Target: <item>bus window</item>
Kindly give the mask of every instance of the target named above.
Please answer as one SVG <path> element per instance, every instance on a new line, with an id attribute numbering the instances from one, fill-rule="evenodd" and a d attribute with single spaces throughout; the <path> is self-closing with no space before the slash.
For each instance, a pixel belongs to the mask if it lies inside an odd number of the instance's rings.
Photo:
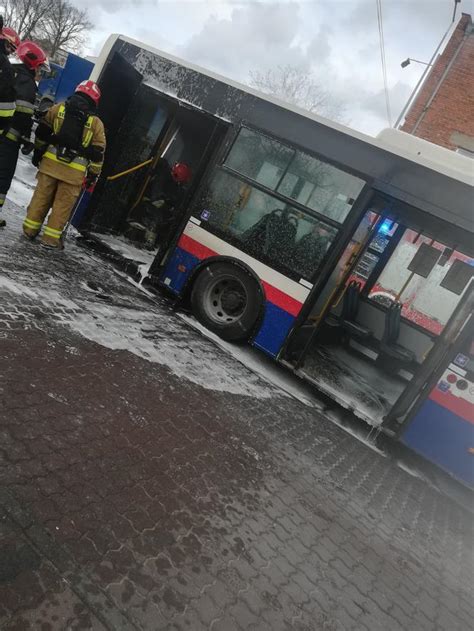
<path id="1" fill-rule="evenodd" d="M 474 263 L 473 259 L 457 251 L 449 250 L 446 246 L 412 230 L 406 228 L 401 239 L 380 275 L 368 293 L 368 298 L 385 306 L 398 299 L 403 305 L 401 316 L 436 335 L 440 334 L 450 317 L 467 285 L 466 281 L 460 294 L 449 289 L 443 281 L 455 261 L 459 260 L 470 266 Z M 464 269 L 456 266 L 454 272 L 458 269 L 460 274 L 464 274 Z M 449 257 L 446 261 L 445 252 L 449 252 Z M 451 279 L 451 285 L 455 283 Z"/>
<path id="2" fill-rule="evenodd" d="M 279 142 L 245 128 L 242 128 L 225 162 L 226 166 L 272 190 L 276 188 L 294 153 L 292 149 L 286 147 Z"/>
<path id="3" fill-rule="evenodd" d="M 287 274 L 308 279 L 312 278 L 320 266 L 327 252 L 338 233 L 337 229 L 307 212 L 302 211 L 251 186 L 222 171 L 216 174 L 210 183 L 205 202 L 207 226 L 221 237 L 235 244 L 239 249 Z"/>
<path id="4" fill-rule="evenodd" d="M 278 188 L 278 192 L 297 201 L 321 214 L 341 223 L 345 220 L 351 209 L 352 205 L 364 186 L 364 182 L 357 178 L 315 158 L 297 150 L 291 163 Z"/>
<path id="5" fill-rule="evenodd" d="M 339 223 L 343 223 L 366 182 L 333 166 L 305 153 L 290 148 L 274 140 L 246 128 L 242 128 L 227 157 L 224 166 L 288 198 L 289 202 L 293 200 L 325 217 Z"/>

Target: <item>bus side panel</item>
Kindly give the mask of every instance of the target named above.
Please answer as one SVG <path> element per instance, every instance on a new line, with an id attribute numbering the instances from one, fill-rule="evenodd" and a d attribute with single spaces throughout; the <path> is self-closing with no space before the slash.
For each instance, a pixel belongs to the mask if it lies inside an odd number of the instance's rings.
<path id="1" fill-rule="evenodd" d="M 257 334 L 252 343 L 252 345 L 264 351 L 272 356 L 277 356 L 296 318 L 290 314 L 271 302 L 267 301 L 265 307 L 265 312 L 262 324 Z"/>
<path id="2" fill-rule="evenodd" d="M 160 279 L 163 284 L 175 294 L 180 295 L 184 288 L 189 276 L 197 264 L 200 263 L 201 259 L 187 251 L 178 245 L 173 251 L 167 262 L 165 267 L 161 275 Z"/>
<path id="3" fill-rule="evenodd" d="M 471 382 L 464 390 L 459 390 L 451 380 L 460 378 L 449 368 L 433 389 L 427 399 L 421 406 L 402 435 L 402 442 L 470 487 L 474 489 L 474 407 L 473 386 Z"/>
<path id="4" fill-rule="evenodd" d="M 191 273 L 197 264 L 211 257 L 219 256 L 231 256 L 248 265 L 255 273 L 261 281 L 266 297 L 263 321 L 253 342 L 255 346 L 272 356 L 276 356 L 280 350 L 300 310 L 309 291 L 296 282 L 284 277 L 279 278 L 272 269 L 249 256 L 191 222 L 189 222 L 164 267 L 160 277 L 160 282 L 176 294 L 181 293 Z M 279 282 L 285 290 L 276 286 Z"/>
<path id="5" fill-rule="evenodd" d="M 442 407 L 429 398 L 422 406 L 404 434 L 402 439 L 405 444 L 467 485 L 474 489 L 474 456 L 469 450 L 469 445 L 474 446 L 474 425 Z"/>

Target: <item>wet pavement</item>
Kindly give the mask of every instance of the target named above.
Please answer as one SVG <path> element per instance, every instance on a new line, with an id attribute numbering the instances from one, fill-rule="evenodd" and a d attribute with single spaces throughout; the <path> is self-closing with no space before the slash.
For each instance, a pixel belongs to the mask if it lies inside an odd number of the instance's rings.
<path id="1" fill-rule="evenodd" d="M 96 256 L 69 239 L 66 252 L 56 255 L 19 239 L 19 211 L 10 203 L 7 210 L 8 227 L 0 235 L 0 630 L 122 629 L 212 631 L 255 630 L 464 630 L 472 627 L 472 516 L 465 509 L 330 422 L 321 411 L 300 402 L 262 380 L 177 317 L 166 297 L 148 297 Z"/>

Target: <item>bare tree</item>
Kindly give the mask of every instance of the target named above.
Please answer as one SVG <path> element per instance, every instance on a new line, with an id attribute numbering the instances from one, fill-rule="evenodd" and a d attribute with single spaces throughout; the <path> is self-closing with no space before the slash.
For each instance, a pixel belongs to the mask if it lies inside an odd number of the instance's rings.
<path id="1" fill-rule="evenodd" d="M 44 34 L 40 39 L 47 42 L 49 54 L 53 57 L 62 48 L 67 47 L 76 49 L 81 48 L 86 38 L 88 31 L 93 27 L 86 11 L 72 6 L 68 0 L 55 0 L 50 14 L 43 24 L 43 30 Z"/>
<path id="2" fill-rule="evenodd" d="M 14 29 L 19 35 L 21 39 L 29 39 L 34 37 L 35 31 L 48 15 L 50 10 L 54 3 L 54 0 L 5 0 L 3 4 L 3 10 L 4 24 Z"/>
<path id="3" fill-rule="evenodd" d="M 87 11 L 77 8 L 71 4 L 69 0 L 4 0 L 3 7 L 4 24 L 16 30 L 22 39 L 31 39 L 38 42 L 48 53 L 53 59 L 61 48 L 71 48 L 75 50 L 80 50 L 86 38 L 88 32 L 92 27 Z"/>
<path id="4" fill-rule="evenodd" d="M 287 65 L 276 67 L 265 72 L 255 71 L 250 71 L 250 84 L 265 93 L 275 96 L 309 111 L 334 119 L 341 118 L 342 107 L 316 80 L 313 75 L 299 66 Z"/>

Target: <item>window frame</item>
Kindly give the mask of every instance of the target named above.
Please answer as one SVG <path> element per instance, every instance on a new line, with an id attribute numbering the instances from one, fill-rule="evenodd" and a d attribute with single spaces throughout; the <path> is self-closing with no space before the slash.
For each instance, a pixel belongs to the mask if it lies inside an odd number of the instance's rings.
<path id="1" fill-rule="evenodd" d="M 287 144 L 283 139 L 249 124 L 243 120 L 240 125 L 236 126 L 236 130 L 234 135 L 225 151 L 221 161 L 217 168 L 226 171 L 230 174 L 241 179 L 246 183 L 254 187 L 299 210 L 312 214 L 317 218 L 340 230 L 345 226 L 352 212 L 358 201 L 366 191 L 368 186 L 373 185 L 373 180 L 362 174 L 353 170 L 346 168 L 339 164 L 329 160 L 323 155 L 300 146 L 296 144 Z M 357 178 L 363 183 L 361 190 L 355 199 L 349 211 L 343 221 L 339 222 L 297 201 L 278 192 L 278 188 L 281 184 L 290 167 L 297 152 L 303 153 L 323 163 L 333 167 L 344 173 Z M 242 129 L 246 129 L 254 133 L 265 137 L 272 141 L 278 142 L 285 148 L 292 150 L 293 154 L 291 159 L 282 173 L 275 190 L 269 188 L 230 167 L 225 164 L 237 140 Z"/>

